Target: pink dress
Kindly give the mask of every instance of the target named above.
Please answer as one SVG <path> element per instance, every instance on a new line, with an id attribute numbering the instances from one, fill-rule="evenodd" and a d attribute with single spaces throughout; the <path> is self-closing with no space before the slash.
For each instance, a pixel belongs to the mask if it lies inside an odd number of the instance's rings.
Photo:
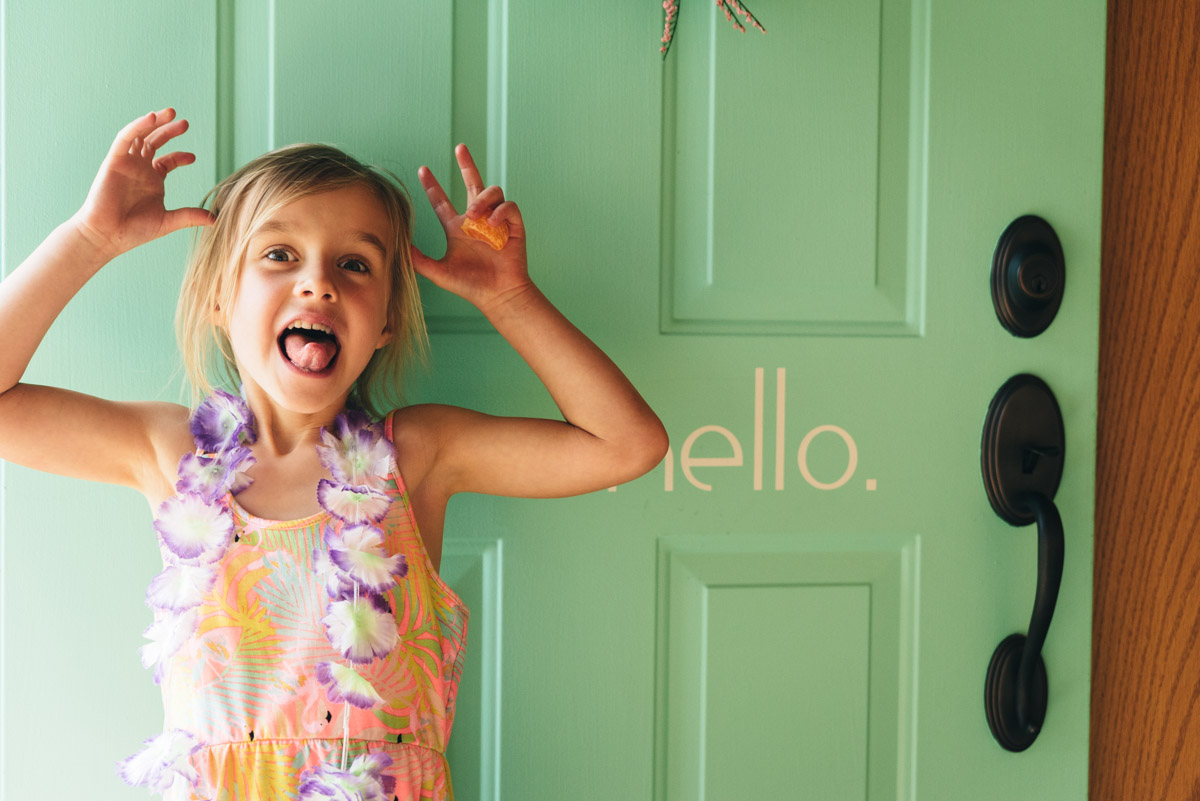
<path id="1" fill-rule="evenodd" d="M 297 798 L 299 773 L 320 763 L 341 763 L 344 715 L 349 710 L 349 760 L 365 752 L 385 751 L 394 761 L 386 773 L 396 779 L 395 795 L 399 800 L 454 799 L 445 754 L 454 718 L 454 703 L 461 674 L 468 610 L 432 567 L 410 509 L 403 481 L 393 461 L 388 487 L 393 503 L 383 524 L 388 552 L 404 554 L 410 568 L 389 593 L 400 641 L 390 655 L 360 668 L 386 702 L 369 710 L 329 703 L 314 671 L 320 661 L 345 661 L 331 648 L 322 624 L 328 596 L 311 563 L 314 549 L 326 550 L 321 529 L 335 522 L 325 511 L 300 520 L 281 522 L 253 517 L 228 497 L 234 518 L 236 540 L 221 560 L 216 586 L 199 609 L 199 632 L 170 659 L 162 683 L 167 729 L 190 730 L 206 746 L 191 758 L 202 782 L 187 798 L 259 801 Z M 392 415 L 386 421 L 387 438 L 392 439 Z"/>

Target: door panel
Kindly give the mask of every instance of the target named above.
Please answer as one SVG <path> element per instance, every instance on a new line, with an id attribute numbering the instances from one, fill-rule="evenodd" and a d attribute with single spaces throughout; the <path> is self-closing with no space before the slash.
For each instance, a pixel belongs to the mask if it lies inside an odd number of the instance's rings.
<path id="1" fill-rule="evenodd" d="M 763 1 L 755 9 L 771 33 L 736 35 L 709 4 L 686 2 L 669 59 L 656 58 L 657 6 L 479 0 L 321 3 L 193 3 L 185 24 L 129 29 L 128 19 L 154 19 L 150 5 L 82 21 L 73 7 L 4 0 L 4 268 L 10 269 L 77 204 L 116 126 L 145 108 L 173 103 L 194 121 L 186 143 L 201 159 L 171 190 L 175 204 L 195 202 L 215 178 L 273 145 L 328 140 L 393 170 L 413 186 L 420 163 L 454 187 L 453 143 L 467 140 L 486 174 L 520 203 L 530 230 L 530 271 L 548 295 L 624 368 L 666 422 L 673 447 L 662 465 L 632 484 L 574 499 L 543 501 L 461 497 L 450 505 L 443 574 L 471 605 L 470 646 L 450 756 L 460 799 L 938 798 L 1083 797 L 1086 789 L 1104 5 L 1074 0 L 984 6 L 926 0 L 859 0 L 840 4 Z M 141 499 L 3 467 L 4 793 L 24 798 L 53 758 L 40 746 L 70 732 L 91 742 L 78 777 L 101 777 L 159 723 L 158 697 L 134 657 L 144 619 L 140 595 L 157 562 Z M 1051 690 L 1046 727 L 1030 751 L 1014 756 L 995 745 L 983 717 L 983 677 L 994 646 L 1027 625 L 1035 580 L 1034 532 L 1013 529 L 991 513 L 979 475 L 979 434 L 991 394 L 1014 372 L 1035 372 L 1051 385 L 1064 411 L 1068 460 L 1057 499 L 1067 534 L 1067 572 L 1045 652 Z M 28 376 L 112 397 L 155 397 L 174 366 L 167 332 L 186 244 L 182 235 L 129 255 L 89 286 L 51 334 Z M 423 284 L 433 338 L 433 372 L 413 377 L 409 395 L 509 414 L 557 414 L 543 387 L 472 308 Z M 1053 222 L 1067 254 L 1067 294 L 1056 322 L 1036 340 L 1016 340 L 996 322 L 987 289 L 992 250 L 1003 227 L 1025 212 Z M 61 542 L 70 595 L 46 594 L 36 573 L 8 567 L 34 563 L 43 541 Z M 98 663 L 90 672 L 55 668 L 61 627 L 75 627 Z M 417 245 L 440 252 L 437 223 L 417 196 Z M 88 781 L 96 798 L 123 797 L 116 780 Z M 82 715 L 57 693 L 64 682 L 86 703 Z M 137 82 L 147 46 L 161 70 Z M 66 497 L 71 506 L 46 520 L 46 499 Z M 30 624 L 31 597 L 51 627 Z M 137 380 L 104 368 L 115 357 Z M 48 70 L 38 53 L 62 51 Z M 46 20 L 75 18 L 66 33 Z"/>
<path id="2" fill-rule="evenodd" d="M 903 335 L 917 333 L 920 322 L 921 259 L 907 244 L 919 234 L 924 145 L 922 76 L 926 67 L 925 2 L 865 0 L 838 4 L 776 4 L 771 28 L 784 36 L 732 37 L 721 14 L 689 13 L 679 23 L 680 44 L 664 70 L 664 245 L 663 330 L 669 332 Z M 804 293 L 778 291 L 799 284 Z"/>
<path id="3" fill-rule="evenodd" d="M 910 769 L 910 739 L 899 734 L 912 731 L 916 712 L 913 702 L 916 544 L 911 537 L 809 538 L 802 546 L 794 535 L 768 537 L 740 532 L 736 539 L 702 540 L 684 535 L 661 541 L 656 749 L 660 798 L 675 799 L 739 797 L 790 797 L 800 785 L 814 798 L 866 798 L 870 787 L 880 796 L 902 797 Z"/>

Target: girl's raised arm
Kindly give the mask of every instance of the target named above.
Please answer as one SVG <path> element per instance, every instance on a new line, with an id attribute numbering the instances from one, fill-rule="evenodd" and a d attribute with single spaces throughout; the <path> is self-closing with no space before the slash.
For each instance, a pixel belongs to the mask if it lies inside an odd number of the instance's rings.
<path id="1" fill-rule="evenodd" d="M 178 429 L 178 420 L 186 420 L 186 410 L 170 404 L 115 403 L 65 390 L 19 383 L 32 357 L 54 320 L 80 288 L 110 260 L 134 247 L 183 227 L 210 223 L 211 215 L 202 208 L 164 209 L 164 179 L 174 168 L 194 162 L 194 154 L 179 151 L 159 156 L 156 151 L 186 130 L 188 124 L 168 108 L 133 120 L 117 135 L 80 210 L 58 227 L 0 286 L 0 423 L 0 458 L 55 473 L 127 485 L 152 493 L 159 462 L 180 456 L 164 452 L 162 432 Z"/>
<path id="2" fill-rule="evenodd" d="M 433 483 L 426 491 L 445 497 L 462 491 L 526 497 L 566 496 L 597 490 L 633 479 L 657 465 L 667 449 L 667 437 L 661 422 L 617 366 L 547 300 L 527 275 L 525 229 L 519 209 L 495 186 L 485 188 L 469 152 L 462 144 L 455 150 L 468 194 L 468 209 L 460 216 L 430 171 L 422 167 L 418 176 L 447 234 L 447 251 L 443 260 L 432 260 L 413 248 L 414 268 L 436 284 L 465 298 L 479 309 L 540 377 L 562 414 L 563 420 L 500 418 L 449 407 L 416 408 L 407 415 L 421 417 L 434 438 L 423 450 L 431 454 L 421 481 Z M 501 251 L 462 233 L 464 218 L 485 219 L 492 225 L 508 225 L 509 236 Z"/>

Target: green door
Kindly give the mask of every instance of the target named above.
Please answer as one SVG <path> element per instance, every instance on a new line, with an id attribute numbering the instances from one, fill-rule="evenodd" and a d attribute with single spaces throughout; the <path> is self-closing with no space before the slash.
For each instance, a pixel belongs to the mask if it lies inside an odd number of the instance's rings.
<path id="1" fill-rule="evenodd" d="M 451 184 L 453 143 L 470 142 L 488 178 L 520 202 L 530 231 L 531 273 L 553 300 L 622 366 L 667 424 L 673 447 L 662 465 L 632 484 L 574 499 L 543 501 L 458 497 L 450 507 L 442 571 L 472 607 L 468 663 L 450 758 L 461 801 L 816 799 L 1076 799 L 1086 797 L 1105 3 L 1068 0 L 968 3 L 952 0 L 758 0 L 753 9 L 770 33 L 737 35 L 710 2 L 684 0 L 671 56 L 660 63 L 661 4 L 480 0 L 193 2 L 162 15 L 161 4 L 3 0 L 3 260 L 9 270 L 76 207 L 113 132 L 135 113 L 173 103 L 194 122 L 185 140 L 200 162 L 174 179 L 169 202 L 193 204 L 220 174 L 268 148 L 299 140 L 333 141 L 414 181 L 422 162 Z M 147 617 L 140 596 L 158 566 L 141 497 L 3 466 L 2 797 L 44 796 L 43 776 L 65 774 L 92 798 L 131 798 L 110 770 L 161 724 L 160 700 L 134 655 Z M 1066 528 L 1066 569 L 1045 653 L 1051 695 L 1043 732 L 1027 752 L 1005 752 L 990 735 L 982 703 L 985 669 L 997 643 L 1027 626 L 1035 587 L 1036 537 L 992 513 L 980 477 L 980 434 L 990 398 L 1010 376 L 1025 371 L 1046 379 L 1064 411 L 1067 459 L 1056 501 Z M 169 324 L 187 242 L 181 235 L 131 254 L 98 276 L 53 330 L 26 378 L 118 398 L 178 397 Z M 505 414 L 554 414 L 545 390 L 473 310 L 426 287 L 435 358 L 409 394 Z M 1007 223 L 1032 212 L 1054 224 L 1067 258 L 1066 295 L 1057 319 L 1041 337 L 1020 340 L 1000 328 L 988 293 L 992 251 Z M 416 243 L 438 253 L 436 221 L 422 208 Z"/>

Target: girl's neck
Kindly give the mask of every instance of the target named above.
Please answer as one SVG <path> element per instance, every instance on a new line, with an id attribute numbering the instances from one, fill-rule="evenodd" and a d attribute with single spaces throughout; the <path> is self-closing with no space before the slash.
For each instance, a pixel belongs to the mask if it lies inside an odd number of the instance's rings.
<path id="1" fill-rule="evenodd" d="M 246 386 L 244 390 L 247 402 L 254 417 L 257 440 L 256 451 L 266 451 L 279 456 L 285 456 L 298 448 L 313 449 L 320 440 L 320 429 L 331 424 L 336 415 L 345 408 L 346 397 L 340 398 L 335 404 L 315 412 L 304 412 L 282 407 L 266 394 L 257 388 Z"/>

